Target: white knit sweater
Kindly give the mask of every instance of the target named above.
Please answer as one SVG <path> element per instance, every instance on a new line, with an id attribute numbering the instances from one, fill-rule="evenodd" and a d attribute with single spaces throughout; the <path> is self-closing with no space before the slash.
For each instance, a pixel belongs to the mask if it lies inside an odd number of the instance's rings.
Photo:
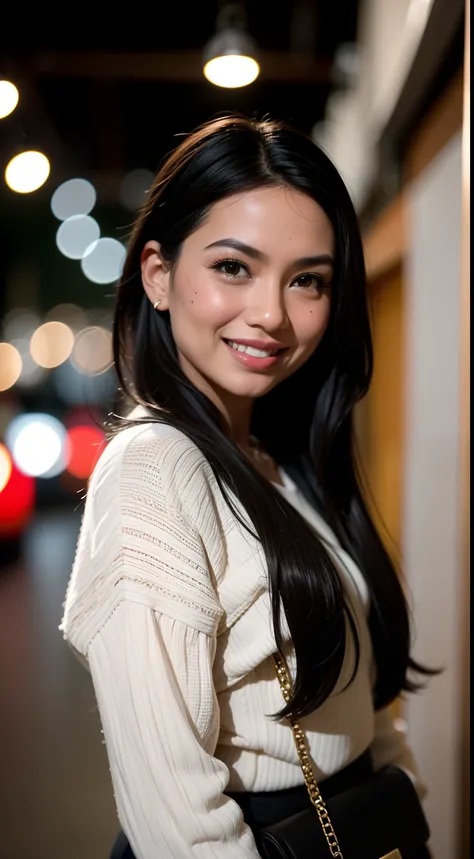
<path id="1" fill-rule="evenodd" d="M 289 725 L 275 723 L 267 716 L 281 709 L 283 701 L 271 658 L 275 649 L 265 563 L 260 546 L 235 519 L 220 495 L 210 466 L 193 442 L 168 425 L 149 424 L 125 429 L 106 447 L 91 479 L 61 629 L 72 647 L 90 669 L 101 717 L 119 819 L 138 859 L 259 859 L 254 840 L 237 804 L 223 794 L 225 790 L 265 791 L 292 787 L 303 782 Z M 320 781 L 346 766 L 370 746 L 376 768 L 390 762 L 404 766 L 422 790 L 404 735 L 395 729 L 388 709 L 374 714 L 372 690 L 375 671 L 367 624 L 368 596 L 364 578 L 319 515 L 308 504 L 287 477 L 281 492 L 319 532 L 338 564 L 342 581 L 356 613 L 361 643 L 360 665 L 355 680 L 346 688 L 355 656 L 350 646 L 337 688 L 321 708 L 302 721 Z M 284 627 L 290 671 L 295 668 L 288 628 Z"/>

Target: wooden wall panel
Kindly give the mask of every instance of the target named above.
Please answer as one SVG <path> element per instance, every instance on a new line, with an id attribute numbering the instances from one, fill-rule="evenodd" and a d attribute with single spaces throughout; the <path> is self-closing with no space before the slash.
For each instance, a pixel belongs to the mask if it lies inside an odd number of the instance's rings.
<path id="1" fill-rule="evenodd" d="M 371 284 L 388 271 L 399 266 L 405 255 L 407 246 L 407 226 L 406 201 L 402 191 L 383 211 L 364 236 L 364 250 L 368 280 Z"/>
<path id="2" fill-rule="evenodd" d="M 398 265 L 371 284 L 371 301 L 373 321 L 374 373 L 371 389 L 364 405 L 365 453 L 364 465 L 373 499 L 371 507 L 385 543 L 396 561 L 402 536 L 401 531 L 403 459 L 403 430 L 404 420 L 403 397 L 403 374 L 404 370 L 403 349 L 404 311 L 402 270 Z"/>

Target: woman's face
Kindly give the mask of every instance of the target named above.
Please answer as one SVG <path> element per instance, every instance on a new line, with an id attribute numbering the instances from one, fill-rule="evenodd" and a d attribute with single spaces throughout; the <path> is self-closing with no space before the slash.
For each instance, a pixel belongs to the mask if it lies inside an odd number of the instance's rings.
<path id="1" fill-rule="evenodd" d="M 334 266 L 334 233 L 328 217 L 312 199 L 301 193 L 282 187 L 264 187 L 224 199 L 213 206 L 206 221 L 183 242 L 180 258 L 169 273 L 161 266 L 157 243 L 149 242 L 142 255 L 142 271 L 144 286 L 152 303 L 161 298 L 159 311 L 169 309 L 172 331 L 182 369 L 193 383 L 219 405 L 238 399 L 252 400 L 265 394 L 301 367 L 315 351 L 327 327 L 330 313 L 330 289 Z"/>

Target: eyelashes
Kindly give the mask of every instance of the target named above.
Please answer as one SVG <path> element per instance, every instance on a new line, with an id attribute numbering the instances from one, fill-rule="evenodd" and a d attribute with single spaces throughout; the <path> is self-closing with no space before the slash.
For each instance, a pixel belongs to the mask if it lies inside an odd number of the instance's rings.
<path id="1" fill-rule="evenodd" d="M 238 260 L 229 258 L 223 258 L 215 261 L 210 267 L 212 269 L 223 273 L 227 279 L 233 280 L 238 279 L 244 276 L 237 274 L 236 269 L 244 269 L 245 276 L 251 277 L 251 275 L 248 266 L 244 263 Z M 233 271 L 227 271 L 224 269 L 229 269 L 230 267 Z"/>
<path id="2" fill-rule="evenodd" d="M 212 270 L 222 273 L 227 281 L 232 281 L 242 280 L 247 277 L 251 279 L 252 275 L 247 264 L 240 260 L 227 257 L 216 260 L 208 267 Z M 318 294 L 330 288 L 331 283 L 326 281 L 321 274 L 306 272 L 301 274 L 292 281 L 290 285 L 306 291 L 316 291 Z M 243 269 L 243 274 L 238 272 Z"/>
<path id="3" fill-rule="evenodd" d="M 324 289 L 328 289 L 331 284 L 325 281 L 322 275 L 311 273 L 305 273 L 299 276 L 291 283 L 297 285 L 299 284 L 299 288 L 307 290 L 313 289 L 321 293 Z M 306 279 L 306 283 L 299 283 L 301 281 Z"/>

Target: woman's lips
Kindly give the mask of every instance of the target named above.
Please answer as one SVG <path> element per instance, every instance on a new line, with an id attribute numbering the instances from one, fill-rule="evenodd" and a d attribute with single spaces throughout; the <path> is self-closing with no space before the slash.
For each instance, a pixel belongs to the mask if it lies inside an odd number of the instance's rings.
<path id="1" fill-rule="evenodd" d="M 270 368 L 276 364 L 285 350 L 281 349 L 277 354 L 265 357 L 258 357 L 247 352 L 237 350 L 231 346 L 229 342 L 223 341 L 228 350 L 239 363 L 250 370 L 265 370 Z M 258 341 L 245 341 L 245 345 L 251 346 Z M 264 346 L 259 344 L 253 348 L 264 349 Z M 267 345 L 265 349 L 270 349 Z M 236 341 L 240 343 L 241 341 Z"/>
<path id="2" fill-rule="evenodd" d="M 281 350 L 286 348 L 285 344 L 275 340 L 267 340 L 251 338 L 223 338 L 226 342 L 255 348 L 261 350 L 275 352 L 273 351 Z"/>

